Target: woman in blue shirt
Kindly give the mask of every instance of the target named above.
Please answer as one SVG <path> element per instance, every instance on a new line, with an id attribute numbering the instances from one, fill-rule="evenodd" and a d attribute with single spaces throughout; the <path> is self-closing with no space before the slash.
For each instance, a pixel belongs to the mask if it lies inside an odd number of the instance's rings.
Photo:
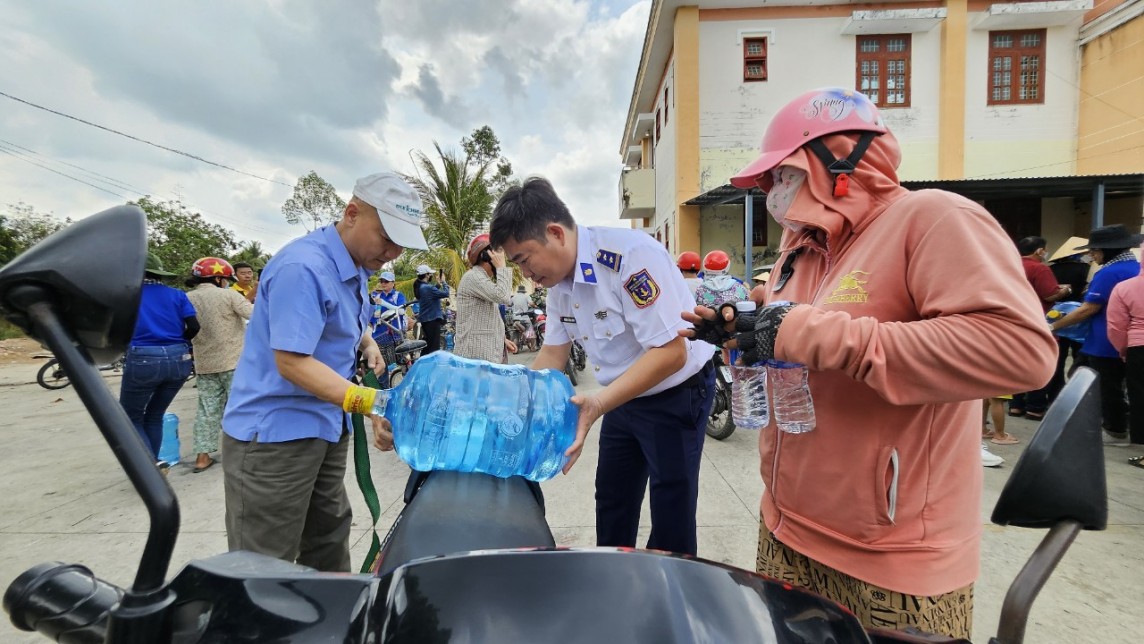
<path id="1" fill-rule="evenodd" d="M 418 276 L 414 286 L 414 293 L 419 303 L 418 318 L 422 328 L 423 339 L 427 344 L 426 348 L 422 351 L 422 355 L 427 355 L 440 349 L 442 328 L 445 322 L 441 300 L 449 296 L 449 287 L 438 275 L 439 279 L 436 286 L 429 282 L 435 272 L 428 265 L 422 264 L 417 267 Z"/>
<path id="2" fill-rule="evenodd" d="M 191 373 L 192 361 L 189 342 L 200 329 L 195 310 L 184 292 L 162 284 L 161 279 L 176 274 L 165 271 L 157 257 L 149 252 L 147 257 L 139 311 L 132 339 L 126 354 L 120 396 L 120 403 L 143 440 L 155 457 L 159 468 L 166 474 L 169 464 L 157 461 L 162 439 L 162 425 L 165 412 Z"/>
<path id="3" fill-rule="evenodd" d="M 376 290 L 371 293 L 373 312 L 371 319 L 371 327 L 373 337 L 379 346 L 396 345 L 401 343 L 405 329 L 405 309 L 398 311 L 397 315 L 383 323 L 381 318 L 384 312 L 394 307 L 404 307 L 406 300 L 404 294 L 394 288 L 395 274 L 390 271 L 384 271 L 380 273 Z"/>

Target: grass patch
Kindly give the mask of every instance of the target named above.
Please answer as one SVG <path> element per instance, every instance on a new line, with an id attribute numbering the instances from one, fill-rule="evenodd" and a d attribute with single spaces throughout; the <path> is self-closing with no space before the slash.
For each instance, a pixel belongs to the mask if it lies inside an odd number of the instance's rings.
<path id="1" fill-rule="evenodd" d="M 26 334 L 18 327 L 3 319 L 0 319 L 0 340 L 26 337 Z"/>

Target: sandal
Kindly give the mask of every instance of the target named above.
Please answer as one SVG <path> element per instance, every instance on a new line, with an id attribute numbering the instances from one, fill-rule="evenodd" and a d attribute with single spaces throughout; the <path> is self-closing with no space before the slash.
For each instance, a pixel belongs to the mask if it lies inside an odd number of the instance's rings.
<path id="1" fill-rule="evenodd" d="M 1025 416 L 1025 411 L 1020 408 L 1010 407 L 1008 411 L 1008 416 L 1015 417 Z"/>
<path id="2" fill-rule="evenodd" d="M 1025 419 L 1035 420 L 1040 421 L 1038 420 L 1043 420 L 1045 414 L 1042 412 L 1035 412 L 1029 411 L 1024 414 Z"/>
<path id="3" fill-rule="evenodd" d="M 982 432 L 982 438 L 983 440 L 987 439 L 991 439 L 995 436 L 995 432 L 986 430 Z"/>
<path id="4" fill-rule="evenodd" d="M 1128 459 L 1128 463 L 1133 466 L 1138 467 L 1144 469 L 1144 456 L 1136 456 Z"/>
<path id="5" fill-rule="evenodd" d="M 206 464 L 200 467 L 198 466 L 194 467 L 192 471 L 194 473 L 200 473 L 208 469 L 216 463 L 215 459 L 210 458 Z"/>
<path id="6" fill-rule="evenodd" d="M 1013 435 L 1007 434 L 1002 437 L 995 437 L 990 439 L 990 443 L 991 442 L 998 445 L 1014 445 L 1019 443 L 1019 439 Z"/>

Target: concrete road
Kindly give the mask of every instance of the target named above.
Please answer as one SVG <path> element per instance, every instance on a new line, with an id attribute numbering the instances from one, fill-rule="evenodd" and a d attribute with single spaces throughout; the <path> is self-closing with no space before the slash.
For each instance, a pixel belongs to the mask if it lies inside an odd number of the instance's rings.
<path id="1" fill-rule="evenodd" d="M 0 407 L 5 419 L 0 477 L 0 583 L 4 586 L 30 566 L 52 560 L 83 563 L 105 579 L 126 587 L 133 578 L 148 528 L 146 512 L 72 389 L 46 391 L 34 383 L 36 365 L 0 366 Z M 1144 594 L 1144 472 L 1126 464 L 1127 448 L 1106 448 L 1110 504 L 1109 530 L 1081 535 L 1043 591 L 1032 613 L 1027 642 L 1138 642 L 1140 597 Z M 723 443 L 707 439 L 702 467 L 698 516 L 700 556 L 753 570 L 758 530 L 758 504 L 762 489 L 758 472 L 757 433 L 738 431 Z M 986 642 L 995 631 L 1005 590 L 1045 533 L 990 525 L 987 517 L 1017 458 L 1036 427 L 1031 421 L 1010 419 L 1008 429 L 1022 440 L 1019 446 L 992 448 L 1009 461 L 1002 468 L 983 470 L 986 491 L 980 513 L 984 532 L 981 576 L 976 591 L 974 641 Z M 174 575 L 188 560 L 225 551 L 221 466 L 194 475 L 187 459 L 171 471 L 169 481 L 180 500 L 182 526 L 169 575 Z M 593 432 L 581 460 L 571 473 L 544 484 L 549 520 L 559 545 L 594 546 L 593 479 L 598 444 Z M 373 473 L 384 511 L 379 526 L 383 534 L 399 511 L 408 469 L 393 453 L 371 455 Z M 347 480 L 354 506 L 353 559 L 360 563 L 369 547 L 369 515 L 353 480 L 351 466 Z M 181 392 L 170 410 L 179 416 L 184 459 L 189 456 L 196 395 L 192 380 Z M 0 619 L 0 642 L 42 642 L 41 637 L 17 632 L 4 617 Z M 584 392 L 596 387 L 590 365 L 579 388 Z M 650 525 L 645 502 L 640 539 L 644 544 Z M 118 376 L 104 375 L 111 391 L 118 392 Z"/>

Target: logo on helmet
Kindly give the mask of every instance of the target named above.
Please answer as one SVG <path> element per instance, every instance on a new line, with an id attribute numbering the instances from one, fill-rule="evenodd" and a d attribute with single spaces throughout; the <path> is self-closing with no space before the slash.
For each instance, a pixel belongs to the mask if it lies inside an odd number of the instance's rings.
<path id="1" fill-rule="evenodd" d="M 864 94 L 850 90 L 833 89 L 825 91 L 813 97 L 799 110 L 808 120 L 819 119 L 827 122 L 844 120 L 853 114 L 865 122 L 870 123 L 880 124 L 868 99 Z"/>

